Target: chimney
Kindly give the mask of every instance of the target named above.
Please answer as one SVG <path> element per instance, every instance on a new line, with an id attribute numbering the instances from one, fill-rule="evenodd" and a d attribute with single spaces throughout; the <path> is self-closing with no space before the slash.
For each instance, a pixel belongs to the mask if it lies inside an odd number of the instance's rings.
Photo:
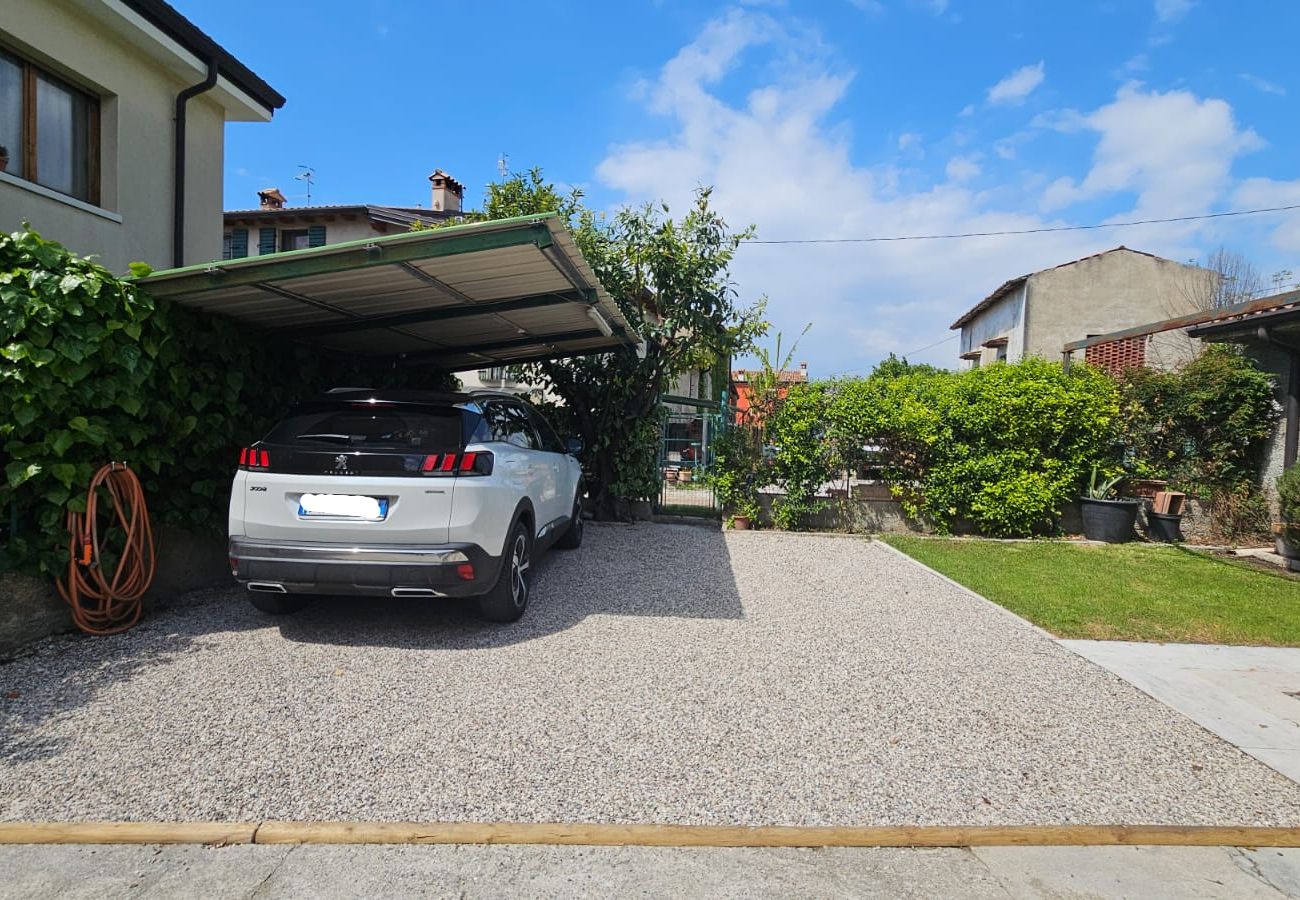
<path id="1" fill-rule="evenodd" d="M 807 362 L 800 362 L 800 371 L 806 376 L 807 372 L 808 364 Z"/>
<path id="2" fill-rule="evenodd" d="M 286 199 L 279 189 L 275 187 L 259 191 L 258 194 L 261 209 L 281 209 L 285 206 Z"/>
<path id="3" fill-rule="evenodd" d="M 458 213 L 462 211 L 462 204 L 465 187 L 442 169 L 438 169 L 428 177 L 432 185 L 432 209 L 439 212 Z"/>

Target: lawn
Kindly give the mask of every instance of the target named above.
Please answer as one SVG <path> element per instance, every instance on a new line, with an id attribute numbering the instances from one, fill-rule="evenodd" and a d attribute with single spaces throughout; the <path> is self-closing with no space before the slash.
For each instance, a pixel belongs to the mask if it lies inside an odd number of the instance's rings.
<path id="1" fill-rule="evenodd" d="M 1103 546 L 1062 542 L 1001 542 L 886 535 L 883 541 L 1062 638 L 1300 646 L 1300 579 L 1259 571 L 1241 564 L 1183 548 L 1135 544 Z"/>

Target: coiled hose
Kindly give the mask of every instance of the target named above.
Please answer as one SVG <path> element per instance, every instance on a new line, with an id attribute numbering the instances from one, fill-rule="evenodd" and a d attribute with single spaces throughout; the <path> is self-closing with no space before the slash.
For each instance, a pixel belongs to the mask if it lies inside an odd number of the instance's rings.
<path id="1" fill-rule="evenodd" d="M 67 580 L 56 579 L 57 591 L 70 606 L 74 622 L 84 632 L 96 635 L 116 634 L 131 628 L 140 618 L 142 610 L 141 598 L 151 585 L 155 572 L 156 552 L 143 489 L 136 475 L 125 463 L 111 462 L 100 468 L 92 478 L 87 492 L 85 513 L 68 512 L 69 556 Z M 112 553 L 106 539 L 115 531 L 112 520 L 101 535 L 98 513 L 102 487 L 107 491 L 116 523 L 125 537 L 110 581 L 105 574 L 102 560 Z"/>

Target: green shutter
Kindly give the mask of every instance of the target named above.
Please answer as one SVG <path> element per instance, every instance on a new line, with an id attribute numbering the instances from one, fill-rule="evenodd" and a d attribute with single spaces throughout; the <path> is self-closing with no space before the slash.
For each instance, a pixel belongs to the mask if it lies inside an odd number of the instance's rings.
<path id="1" fill-rule="evenodd" d="M 245 228 L 236 228 L 231 230 L 230 254 L 232 259 L 243 258 L 248 257 L 248 230 Z"/>
<path id="2" fill-rule="evenodd" d="M 326 226 L 322 225 L 313 225 L 308 227 L 308 247 L 315 247 L 323 246 L 326 242 Z"/>
<path id="3" fill-rule="evenodd" d="M 264 227 L 259 229 L 259 255 L 273 254 L 276 250 L 277 233 L 275 227 Z"/>

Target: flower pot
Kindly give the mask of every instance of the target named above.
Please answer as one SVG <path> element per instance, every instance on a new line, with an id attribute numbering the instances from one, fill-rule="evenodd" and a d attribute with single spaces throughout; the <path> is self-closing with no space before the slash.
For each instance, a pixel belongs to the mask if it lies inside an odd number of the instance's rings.
<path id="1" fill-rule="evenodd" d="M 1161 513 L 1150 510 L 1147 514 L 1148 535 L 1151 540 L 1159 542 L 1174 543 L 1182 542 L 1184 540 L 1180 530 L 1181 515 L 1173 515 Z"/>
<path id="2" fill-rule="evenodd" d="M 1120 543 L 1130 541 L 1135 537 L 1135 526 L 1139 505 L 1138 500 L 1097 500 L 1085 497 L 1080 499 L 1084 533 L 1088 539 L 1112 543 Z"/>
<path id="3" fill-rule="evenodd" d="M 670 483 L 675 483 L 678 478 L 678 473 L 676 469 L 666 469 L 664 474 L 665 476 L 665 480 Z"/>
<path id="4" fill-rule="evenodd" d="M 751 519 L 747 516 L 737 515 L 732 517 L 731 524 L 733 529 L 738 530 L 750 530 L 751 526 Z"/>
<path id="5" fill-rule="evenodd" d="M 691 483 L 692 479 L 692 474 L 690 470 L 682 470 L 678 475 L 678 481 L 681 483 Z"/>

